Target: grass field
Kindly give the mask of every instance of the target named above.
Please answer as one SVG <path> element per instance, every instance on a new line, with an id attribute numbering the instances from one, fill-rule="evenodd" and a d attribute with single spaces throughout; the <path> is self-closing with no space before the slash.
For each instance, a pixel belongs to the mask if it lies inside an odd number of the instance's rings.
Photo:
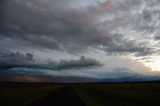
<path id="1" fill-rule="evenodd" d="M 50 99 L 50 101 L 52 101 L 52 105 L 51 106 L 55 103 L 55 99 L 51 100 L 53 96 L 55 98 L 61 95 L 65 95 L 63 97 L 59 97 L 63 100 L 59 100 L 57 101 L 64 102 L 64 100 L 68 102 L 73 102 L 75 97 L 75 96 L 79 96 L 81 98 L 85 105 L 90 106 L 140 106 L 144 105 L 151 106 L 159 106 L 160 104 L 160 83 L 123 83 L 103 84 L 17 84 L 11 83 L 9 84 L 0 84 L 0 106 L 25 106 L 34 101 L 38 101 L 43 100 L 44 97 L 46 97 Z M 73 97 L 72 99 L 71 96 L 73 93 L 77 93 Z M 72 94 L 67 94 L 67 93 L 71 92 Z M 64 92 L 62 93 L 60 95 L 60 92 Z M 49 96 L 47 97 L 47 95 L 51 95 Z M 53 105 L 57 106 L 57 104 Z M 46 98 L 45 101 L 47 101 Z"/>
<path id="2" fill-rule="evenodd" d="M 52 91 L 54 91 L 63 86 L 64 85 L 50 84 L 1 84 L 0 87 L 0 106 L 24 106 L 31 102 L 44 96 L 49 94 Z"/>
<path id="3" fill-rule="evenodd" d="M 151 105 L 149 106 L 156 105 L 160 105 L 160 84 L 158 83 L 132 83 L 134 84 L 128 83 L 118 83 L 116 84 L 102 84 L 78 85 L 75 86 L 76 89 L 79 94 L 83 99 L 87 105 L 88 106 L 126 106 L 135 106 L 140 105 L 138 106 L 147 105 Z"/>

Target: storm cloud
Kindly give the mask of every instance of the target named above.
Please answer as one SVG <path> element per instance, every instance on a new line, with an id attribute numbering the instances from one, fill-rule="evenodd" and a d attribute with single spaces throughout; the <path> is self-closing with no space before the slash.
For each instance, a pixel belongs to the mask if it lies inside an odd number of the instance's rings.
<path id="1" fill-rule="evenodd" d="M 128 2 L 124 1 L 107 0 L 99 3 L 93 0 L 94 4 L 78 8 L 78 4 L 76 4 L 79 1 L 66 0 L 59 1 L 55 0 L 54 1 L 46 0 L 11 0 L 13 1 L 5 0 L 1 1 L 0 9 L 1 9 L 0 13 L 2 17 L 0 19 L 0 37 L 4 40 L 0 42 L 6 46 L 11 46 L 7 40 L 11 40 L 13 44 L 17 44 L 14 42 L 19 42 L 21 46 L 32 48 L 45 48 L 53 50 L 58 50 L 72 53 L 83 52 L 91 48 L 99 49 L 109 53 L 123 54 L 128 53 L 135 53 L 139 55 L 145 55 L 154 53 L 155 51 L 146 40 L 151 37 L 145 37 L 139 34 L 145 31 L 152 31 L 156 32 L 158 27 L 154 23 L 158 21 L 158 16 L 159 16 L 157 7 L 159 3 L 158 1 L 151 2 L 149 1 L 129 0 Z M 127 35 L 127 33 L 131 33 L 133 32 L 133 36 Z M 72 2 L 76 2 L 75 3 L 71 8 Z M 156 15 L 155 19 L 152 15 Z M 138 33 L 134 33 L 136 29 Z M 124 32 L 128 30 L 130 32 Z M 6 41 L 9 44 L 5 44 Z M 146 21 L 149 19 L 151 21 Z M 152 30 L 153 26 L 155 28 Z M 142 37 L 139 39 L 140 35 Z M 132 32 L 131 30 L 134 28 Z"/>
<path id="2" fill-rule="evenodd" d="M 12 68 L 16 67 L 20 67 L 33 64 L 34 60 L 35 61 L 33 57 L 33 54 L 28 53 L 24 54 L 17 52 L 12 52 L 10 53 L 1 53 L 0 56 L 0 69 Z"/>
<path id="3" fill-rule="evenodd" d="M 61 60 L 61 61 L 57 63 L 52 63 L 51 61 L 50 65 L 52 66 L 53 64 L 53 68 L 54 66 L 56 70 L 73 69 L 71 68 L 91 68 L 95 66 L 102 66 L 102 64 L 98 61 L 94 59 L 83 57 L 85 56 L 81 56 L 78 60 L 71 60 L 69 61 L 65 60 Z"/>
<path id="4" fill-rule="evenodd" d="M 106 72 L 109 70 L 113 71 L 115 69 L 122 70 L 115 65 L 123 64 L 124 69 L 126 68 L 125 64 L 131 61 L 136 60 L 133 64 L 141 64 L 136 67 L 142 70 L 149 70 L 147 67 L 153 62 L 157 62 L 159 58 L 160 50 L 159 36 L 160 32 L 160 4 L 159 0 L 0 0 L 0 68 L 4 70 L 22 68 L 51 70 L 55 70 L 90 69 L 93 67 L 103 68 L 100 66 L 106 66 Z M 135 65 L 129 64 L 134 69 L 135 69 Z M 124 55 L 126 60 L 122 60 Z M 135 76 L 141 72 L 136 72 Z M 107 57 L 105 61 L 103 57 Z M 87 74 L 85 73 L 77 73 L 80 74 Z M 114 56 L 117 56 L 115 60 Z M 153 63 L 157 66 L 157 63 Z M 65 59 L 67 57 L 70 59 Z M 100 71 L 95 74 L 98 74 Z"/>
<path id="5" fill-rule="evenodd" d="M 78 60 L 71 59 L 73 60 L 61 60 L 59 61 L 49 60 L 45 62 L 38 62 L 38 60 L 35 60 L 33 54 L 27 53 L 25 54 L 17 52 L 10 52 L 12 53 L 5 54 L 1 54 L 0 57 L 0 69 L 8 69 L 19 68 L 23 68 L 40 69 L 48 69 L 56 71 L 57 70 L 62 70 L 76 68 L 90 68 L 96 66 L 101 66 L 102 64 L 98 61 L 94 59 L 83 57 L 85 56 L 81 56 Z"/>

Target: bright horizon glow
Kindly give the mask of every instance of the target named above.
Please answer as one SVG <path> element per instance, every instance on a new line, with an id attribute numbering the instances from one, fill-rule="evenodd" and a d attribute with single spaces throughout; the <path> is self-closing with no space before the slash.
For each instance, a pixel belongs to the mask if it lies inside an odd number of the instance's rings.
<path id="1" fill-rule="evenodd" d="M 159 59 L 160 57 L 158 56 L 155 57 L 154 56 L 151 62 L 145 62 L 145 65 L 151 68 L 152 70 L 150 71 L 160 71 L 160 60 Z M 156 57 L 157 57 L 157 58 L 156 59 Z"/>
<path id="2" fill-rule="evenodd" d="M 135 60 L 139 60 L 137 61 L 140 62 L 146 66 L 147 67 L 151 69 L 151 71 L 160 71 L 160 56 L 150 56 L 145 59 L 140 59 L 136 57 L 135 57 L 132 55 L 129 56 L 129 57 Z M 147 60 L 147 58 L 148 58 L 148 59 Z"/>

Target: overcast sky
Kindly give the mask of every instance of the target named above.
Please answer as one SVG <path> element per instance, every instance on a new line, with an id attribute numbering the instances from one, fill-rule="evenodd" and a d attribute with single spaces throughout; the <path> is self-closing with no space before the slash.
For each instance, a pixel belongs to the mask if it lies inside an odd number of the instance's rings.
<path id="1" fill-rule="evenodd" d="M 0 0 L 0 81 L 53 81 L 55 77 L 59 77 L 59 80 L 66 78 L 79 78 L 108 79 L 127 80 L 131 79 L 135 80 L 140 79 L 148 80 L 150 78 L 157 79 L 155 78 L 160 78 L 160 38 L 160 0 Z"/>

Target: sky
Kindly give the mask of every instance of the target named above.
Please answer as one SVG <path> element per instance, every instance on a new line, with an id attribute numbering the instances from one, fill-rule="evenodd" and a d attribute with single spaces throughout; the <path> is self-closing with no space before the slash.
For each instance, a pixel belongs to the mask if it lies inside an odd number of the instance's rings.
<path id="1" fill-rule="evenodd" d="M 137 81 L 160 80 L 160 5 L 160 0 L 0 0 L 0 81 L 32 82 L 88 82 L 131 81 Z"/>

